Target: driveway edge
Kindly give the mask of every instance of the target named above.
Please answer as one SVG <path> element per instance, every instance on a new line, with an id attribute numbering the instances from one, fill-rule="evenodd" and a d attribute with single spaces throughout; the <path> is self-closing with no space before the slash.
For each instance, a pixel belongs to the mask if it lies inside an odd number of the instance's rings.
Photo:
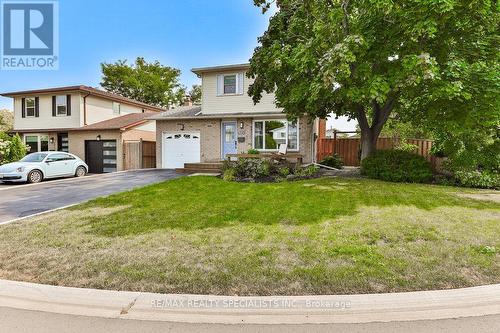
<path id="1" fill-rule="evenodd" d="M 174 295 L 61 287 L 31 283 L 0 280 L 0 307 L 73 315 L 104 318 L 116 318 L 136 320 L 220 324 L 301 324 L 358 323 L 429 320 L 484 316 L 500 314 L 500 284 L 459 289 L 382 294 L 314 296 L 275 296 L 253 297 L 196 295 Z"/>

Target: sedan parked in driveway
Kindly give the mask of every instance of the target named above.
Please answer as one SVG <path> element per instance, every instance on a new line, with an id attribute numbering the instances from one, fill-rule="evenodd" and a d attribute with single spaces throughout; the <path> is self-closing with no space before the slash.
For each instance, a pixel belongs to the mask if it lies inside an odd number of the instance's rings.
<path id="1" fill-rule="evenodd" d="M 40 182 L 44 179 L 75 176 L 78 177 L 86 176 L 89 167 L 80 158 L 75 155 L 64 152 L 39 152 L 30 154 L 26 156 L 18 162 L 11 163 L 0 166 L 0 181 L 7 182 L 23 182 L 36 183 Z"/>

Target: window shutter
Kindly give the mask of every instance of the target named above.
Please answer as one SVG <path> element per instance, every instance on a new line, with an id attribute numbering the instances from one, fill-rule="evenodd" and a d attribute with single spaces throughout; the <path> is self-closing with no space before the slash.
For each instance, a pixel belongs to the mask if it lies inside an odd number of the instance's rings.
<path id="1" fill-rule="evenodd" d="M 71 95 L 68 94 L 67 97 L 67 116 L 71 116 Z"/>
<path id="2" fill-rule="evenodd" d="M 22 98 L 22 108 L 21 112 L 22 118 L 25 118 L 26 116 L 26 105 L 25 98 Z"/>
<path id="3" fill-rule="evenodd" d="M 55 117 L 56 117 L 57 113 L 56 115 L 56 96 L 52 96 L 52 116 Z"/>
<path id="4" fill-rule="evenodd" d="M 238 85 L 238 89 L 237 93 L 239 94 L 243 94 L 244 86 L 244 73 L 238 73 L 237 78 Z"/>
<path id="5" fill-rule="evenodd" d="M 39 97 L 35 97 L 35 117 L 39 117 Z"/>
<path id="6" fill-rule="evenodd" d="M 222 75 L 217 75 L 217 96 L 219 96 L 223 95 L 224 83 L 224 76 Z"/>

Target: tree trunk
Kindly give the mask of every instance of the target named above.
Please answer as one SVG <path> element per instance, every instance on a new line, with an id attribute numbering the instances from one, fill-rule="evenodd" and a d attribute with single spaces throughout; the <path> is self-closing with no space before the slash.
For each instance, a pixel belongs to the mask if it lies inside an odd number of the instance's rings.
<path id="1" fill-rule="evenodd" d="M 361 132 L 361 155 L 360 160 L 364 159 L 376 151 L 376 145 L 380 134 L 384 125 L 388 119 L 391 112 L 394 106 L 395 99 L 390 99 L 385 105 L 381 106 L 375 101 L 373 101 L 373 118 L 370 125 L 368 121 L 364 107 L 360 105 L 357 106 L 357 117 Z"/>
<path id="2" fill-rule="evenodd" d="M 361 130 L 361 155 L 360 159 L 362 160 L 370 155 L 376 151 L 376 144 L 378 139 L 378 135 L 375 135 L 374 130 L 370 128 L 366 128 L 368 129 Z"/>

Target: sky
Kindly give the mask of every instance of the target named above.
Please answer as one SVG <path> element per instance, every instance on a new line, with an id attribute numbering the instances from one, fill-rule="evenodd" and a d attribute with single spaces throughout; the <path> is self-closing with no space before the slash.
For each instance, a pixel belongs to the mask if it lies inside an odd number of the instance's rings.
<path id="1" fill-rule="evenodd" d="M 189 69 L 199 67 L 247 62 L 257 44 L 257 38 L 266 30 L 271 13 L 263 15 L 260 9 L 254 6 L 252 0 L 123 0 L 116 1 L 104 0 L 59 0 L 59 69 L 55 71 L 0 71 L 0 92 L 46 88 L 81 84 L 98 87 L 101 79 L 100 63 L 104 62 L 111 63 L 123 58 L 132 61 L 139 56 L 143 57 L 148 61 L 158 60 L 164 65 L 181 69 L 180 81 L 187 87 L 199 83 L 199 79 Z M 334 122 L 330 120 L 328 126 L 343 130 L 353 130 L 356 122 L 339 119 Z M 12 99 L 0 97 L 0 109 L 6 108 L 12 110 Z"/>

